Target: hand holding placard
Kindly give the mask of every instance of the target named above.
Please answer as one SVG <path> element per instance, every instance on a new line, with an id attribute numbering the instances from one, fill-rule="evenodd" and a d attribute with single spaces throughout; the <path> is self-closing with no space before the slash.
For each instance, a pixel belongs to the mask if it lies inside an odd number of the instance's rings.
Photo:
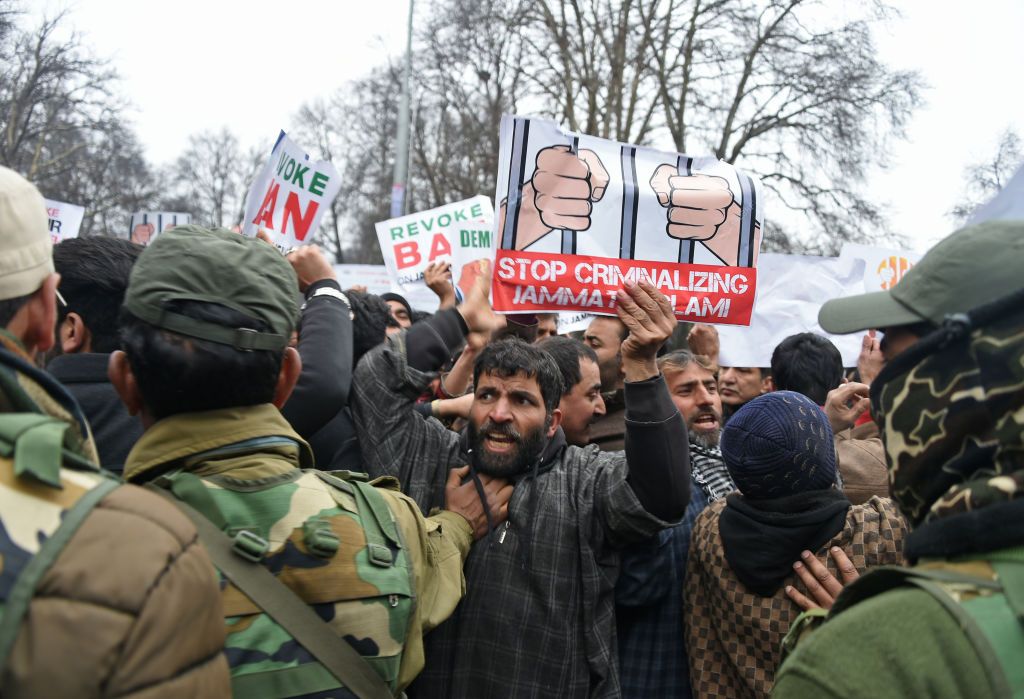
<path id="1" fill-rule="evenodd" d="M 479 273 L 465 295 L 465 300 L 457 308 L 465 321 L 470 333 L 490 334 L 491 330 L 499 327 L 504 322 L 494 312 L 488 298 L 491 285 L 493 270 L 489 261 L 481 260 L 477 263 L 479 267 Z"/>
<path id="2" fill-rule="evenodd" d="M 452 282 L 451 262 L 446 261 L 441 261 L 428 264 L 424 271 L 424 283 L 440 300 L 440 308 L 447 308 L 455 305 L 456 301 L 455 289 Z"/>
<path id="3" fill-rule="evenodd" d="M 643 381 L 659 374 L 655 358 L 659 349 L 672 334 L 677 324 L 673 308 L 668 298 L 647 281 L 637 283 L 625 282 L 624 291 L 617 295 L 617 315 L 629 330 L 629 334 L 621 346 L 622 364 L 626 382 Z"/>

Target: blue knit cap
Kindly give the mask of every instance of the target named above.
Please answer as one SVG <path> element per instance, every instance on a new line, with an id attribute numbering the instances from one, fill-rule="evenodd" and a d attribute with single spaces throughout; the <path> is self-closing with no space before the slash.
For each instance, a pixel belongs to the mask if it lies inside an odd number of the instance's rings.
<path id="1" fill-rule="evenodd" d="M 722 432 L 720 445 L 726 466 L 737 487 L 744 496 L 759 499 L 780 497 L 815 490 L 827 489 L 835 483 L 836 469 L 833 433 L 823 410 L 805 395 L 789 391 L 777 391 L 758 396 L 746 404 L 731 417 Z"/>

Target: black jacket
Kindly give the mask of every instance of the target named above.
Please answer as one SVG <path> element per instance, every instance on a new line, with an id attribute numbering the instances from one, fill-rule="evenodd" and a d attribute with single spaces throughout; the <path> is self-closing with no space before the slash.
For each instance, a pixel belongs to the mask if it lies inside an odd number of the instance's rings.
<path id="1" fill-rule="evenodd" d="M 106 353 L 61 354 L 47 364 L 47 371 L 66 387 L 79 404 L 92 430 L 101 465 L 112 472 L 121 473 L 127 455 L 143 432 L 142 426 L 138 418 L 129 414 L 108 378 L 107 371 L 110 355 Z"/>

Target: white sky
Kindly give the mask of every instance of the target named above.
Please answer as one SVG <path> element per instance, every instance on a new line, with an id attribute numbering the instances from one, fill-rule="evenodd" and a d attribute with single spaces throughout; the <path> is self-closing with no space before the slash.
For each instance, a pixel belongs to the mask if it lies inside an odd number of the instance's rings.
<path id="1" fill-rule="evenodd" d="M 100 56 L 108 57 L 122 76 L 122 89 L 134 104 L 133 118 L 150 160 L 158 164 L 172 161 L 193 132 L 229 125 L 245 146 L 273 139 L 280 128 L 289 129 L 291 117 L 303 102 L 326 95 L 390 57 L 397 61 L 404 50 L 407 0 L 272 3 L 265 0 L 176 0 L 170 3 L 79 0 L 71 5 L 73 25 Z M 993 155 L 999 135 L 1011 125 L 1024 137 L 1024 101 L 1019 80 L 1024 63 L 1024 44 L 1019 37 L 1024 21 L 1024 3 L 1019 0 L 974 0 L 968 3 L 938 3 L 933 0 L 891 0 L 904 16 L 877 37 L 881 54 L 892 67 L 919 70 L 930 87 L 925 93 L 926 105 L 917 111 L 907 130 L 909 138 L 878 158 L 892 167 L 872 178 L 869 191 L 889 204 L 891 226 L 911 239 L 913 247 L 922 251 L 952 231 L 954 223 L 944 214 L 962 197 L 962 168 Z M 68 6 L 51 0 L 33 0 L 30 5 L 38 15 Z"/>

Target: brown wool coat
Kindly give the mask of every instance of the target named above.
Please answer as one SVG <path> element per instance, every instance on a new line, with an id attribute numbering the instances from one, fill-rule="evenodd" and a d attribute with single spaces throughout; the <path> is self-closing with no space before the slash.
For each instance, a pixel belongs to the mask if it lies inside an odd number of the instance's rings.
<path id="1" fill-rule="evenodd" d="M 770 695 L 780 657 L 781 642 L 801 610 L 789 600 L 784 591 L 785 585 L 797 585 L 795 573 L 786 579 L 773 596 L 765 598 L 748 591 L 731 569 L 725 556 L 719 530 L 719 518 L 727 502 L 720 500 L 710 505 L 698 518 L 693 528 L 684 589 L 686 643 L 694 697 L 766 697 Z M 901 564 L 906 525 L 892 502 L 875 497 L 864 504 L 850 507 L 844 529 L 816 553 L 820 560 L 831 546 L 839 546 L 848 554 L 859 572 L 880 565 Z M 828 568 L 837 575 L 834 563 L 828 556 Z"/>
<path id="2" fill-rule="evenodd" d="M 890 494 L 889 479 L 884 450 L 877 425 L 873 422 L 870 422 L 836 433 L 834 438 L 837 466 L 843 481 L 843 492 L 854 505 L 863 504 L 873 496 L 888 498 Z"/>
<path id="3" fill-rule="evenodd" d="M 0 680 L 0 697 L 130 697 L 134 699 L 154 699 L 162 697 L 230 697 L 228 666 L 222 652 L 224 636 L 220 597 L 213 567 L 196 537 L 193 525 L 172 506 L 156 495 L 133 486 L 121 486 L 106 496 L 88 516 L 40 582 Z"/>

